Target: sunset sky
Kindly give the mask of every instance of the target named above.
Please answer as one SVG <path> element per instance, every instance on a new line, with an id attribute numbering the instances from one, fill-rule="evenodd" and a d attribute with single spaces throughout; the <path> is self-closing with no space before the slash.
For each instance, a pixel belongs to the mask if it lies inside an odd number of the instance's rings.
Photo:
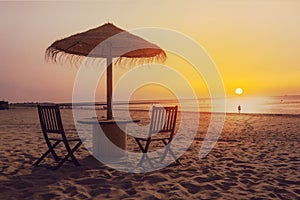
<path id="1" fill-rule="evenodd" d="M 143 27 L 161 27 L 175 30 L 193 39 L 203 47 L 215 63 L 221 75 L 227 95 L 234 96 L 235 89 L 239 87 L 244 90 L 243 95 L 256 96 L 281 95 L 291 95 L 300 94 L 299 80 L 300 76 L 300 1 L 292 0 L 274 0 L 240 1 L 236 0 L 220 1 L 157 1 L 122 0 L 118 1 L 80 2 L 0 2 L 0 100 L 7 100 L 12 102 L 37 101 L 71 102 L 72 98 L 73 83 L 77 72 L 76 68 L 69 65 L 63 65 L 47 63 L 44 58 L 45 49 L 54 41 L 101 25 L 110 22 L 121 28 L 128 30 Z M 205 96 L 207 92 L 201 77 L 195 76 L 192 70 L 187 68 L 182 71 L 190 81 L 198 96 Z M 153 89 L 145 87 L 143 91 L 138 92 L 135 97 L 141 99 L 153 97 Z M 189 64 L 171 57 L 165 64 L 177 62 L 179 68 Z M 120 74 L 125 73 L 126 69 L 115 69 L 116 79 Z M 99 96 L 103 96 L 105 85 L 99 85 Z M 165 93 L 160 90 L 159 94 L 163 98 Z M 97 100 L 105 99 L 98 96 Z"/>

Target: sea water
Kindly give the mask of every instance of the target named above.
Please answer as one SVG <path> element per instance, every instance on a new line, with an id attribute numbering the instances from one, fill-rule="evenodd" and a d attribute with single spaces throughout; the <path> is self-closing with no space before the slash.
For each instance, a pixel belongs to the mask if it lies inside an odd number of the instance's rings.
<path id="1" fill-rule="evenodd" d="M 218 99 L 203 98 L 195 100 L 190 99 L 178 100 L 159 100 L 151 102 L 152 101 L 136 101 L 130 105 L 130 109 L 135 110 L 148 110 L 152 105 L 157 104 L 164 106 L 169 105 L 173 105 L 177 104 L 182 111 L 195 112 L 222 112 L 225 110 L 226 113 L 237 113 L 239 104 L 241 107 L 241 113 L 248 113 L 271 114 L 293 114 L 300 115 L 300 95 L 289 95 L 285 96 L 258 97 L 230 97 L 225 99 L 225 101 Z M 123 109 L 126 107 L 123 105 L 115 105 L 114 108 L 119 109 Z"/>

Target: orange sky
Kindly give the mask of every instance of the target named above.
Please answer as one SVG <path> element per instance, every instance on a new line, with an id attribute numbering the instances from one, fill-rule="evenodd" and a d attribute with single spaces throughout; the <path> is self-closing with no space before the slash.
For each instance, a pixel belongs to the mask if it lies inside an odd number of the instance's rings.
<path id="1" fill-rule="evenodd" d="M 300 72 L 300 28 L 300 2 L 284 0 L 264 1 L 176 1 L 125 1 L 77 2 L 0 2 L 0 100 L 5 99 L 13 102 L 28 101 L 44 101 L 67 102 L 71 101 L 73 85 L 77 70 L 71 66 L 46 63 L 44 59 L 45 49 L 54 41 L 73 34 L 99 26 L 109 21 L 124 29 L 132 29 L 142 27 L 159 27 L 173 29 L 194 39 L 205 49 L 217 66 L 224 82 L 224 87 L 228 96 L 233 96 L 235 88 L 240 87 L 244 89 L 244 95 L 273 95 L 300 94 L 299 84 Z M 206 95 L 207 91 L 203 80 L 186 67 L 182 72 L 188 79 L 199 96 Z M 140 90 L 134 95 L 138 98 L 146 98 L 153 97 L 153 91 L 145 86 L 145 91 Z M 179 66 L 188 66 L 184 61 L 171 57 L 165 64 L 177 62 Z M 98 90 L 99 100 L 103 99 L 105 85 L 101 84 Z M 115 70 L 116 75 L 124 73 L 123 69 Z M 164 92 L 159 92 L 160 97 L 165 98 Z"/>

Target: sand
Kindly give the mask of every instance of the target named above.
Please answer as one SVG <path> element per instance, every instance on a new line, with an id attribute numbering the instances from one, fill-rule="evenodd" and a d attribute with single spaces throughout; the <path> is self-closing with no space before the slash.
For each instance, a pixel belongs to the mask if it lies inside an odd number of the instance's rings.
<path id="1" fill-rule="evenodd" d="M 106 166 L 92 157 L 86 149 L 82 147 L 76 154 L 82 166 L 77 167 L 69 163 L 64 164 L 59 170 L 54 171 L 41 167 L 32 167 L 33 163 L 46 149 L 35 108 L 19 108 L 0 111 L 0 199 L 300 199 L 300 117 L 290 115 L 228 114 L 221 137 L 211 152 L 204 158 L 199 158 L 198 153 L 208 126 L 210 114 L 201 114 L 200 126 L 197 136 L 192 145 L 181 158 L 182 166 L 173 164 L 160 170 L 143 174 L 136 174 L 121 172 Z M 71 110 L 61 110 L 66 128 L 74 128 L 71 116 Z M 144 114 L 136 114 L 140 119 Z M 137 145 L 129 142 L 129 146 Z M 48 157 L 47 162 L 53 161 Z"/>

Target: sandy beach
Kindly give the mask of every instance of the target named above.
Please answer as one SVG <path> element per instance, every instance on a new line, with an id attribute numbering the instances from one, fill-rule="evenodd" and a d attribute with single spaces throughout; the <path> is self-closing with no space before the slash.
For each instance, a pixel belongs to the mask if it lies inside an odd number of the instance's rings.
<path id="1" fill-rule="evenodd" d="M 143 174 L 124 173 L 108 167 L 92 157 L 83 146 L 76 153 L 81 166 L 76 167 L 69 163 L 64 164 L 59 170 L 54 171 L 40 167 L 32 167 L 33 163 L 46 149 L 39 122 L 36 108 L 17 108 L 13 109 L 0 111 L 0 137 L 1 141 L 0 150 L 0 199 L 300 199 L 300 115 L 227 114 L 222 135 L 212 151 L 205 158 L 199 159 L 198 154 L 209 123 L 210 114 L 201 114 L 200 126 L 197 132 L 197 136 L 189 149 L 181 158 L 182 166 L 173 164 L 160 170 Z M 62 114 L 66 128 L 74 128 L 71 110 L 62 110 Z M 145 114 L 137 112 L 133 115 L 142 118 Z M 128 147 L 137 145 L 129 142 Z"/>

